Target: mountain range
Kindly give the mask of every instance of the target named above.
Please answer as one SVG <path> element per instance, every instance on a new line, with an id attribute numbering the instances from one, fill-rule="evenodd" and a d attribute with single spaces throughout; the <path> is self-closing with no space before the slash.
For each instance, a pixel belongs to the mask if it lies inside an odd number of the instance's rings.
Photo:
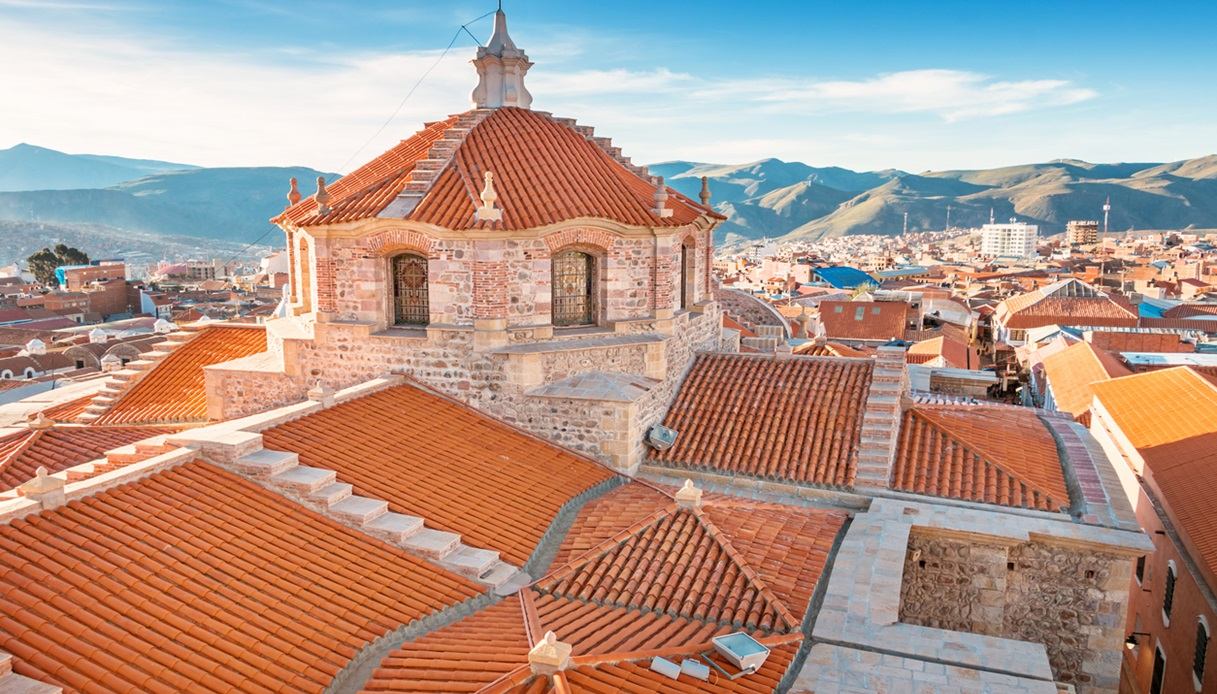
<path id="1" fill-rule="evenodd" d="M 1112 202 L 1110 230 L 1204 228 L 1217 227 L 1217 154 L 1178 162 L 1097 164 L 1067 159 L 1035 164 L 976 170 L 931 171 L 915 174 L 893 169 L 865 172 L 769 159 L 737 166 L 677 161 L 654 164 L 649 169 L 683 194 L 696 197 L 702 175 L 708 179 L 713 205 L 730 218 L 720 227 L 723 241 L 772 237 L 808 240 L 850 234 L 900 234 L 907 213 L 909 231 L 941 230 L 946 227 L 948 205 L 951 226 L 974 227 L 987 222 L 991 213 L 1000 222 L 1012 217 L 1041 226 L 1041 235 L 1059 233 L 1070 219 L 1101 219 L 1103 202 L 1109 195 Z"/>
<path id="2" fill-rule="evenodd" d="M 1217 154 L 1178 162 L 1098 164 L 1069 159 L 1001 168 L 911 173 L 894 169 L 861 172 L 839 167 L 818 167 L 772 158 L 741 165 L 671 161 L 650 165 L 650 171 L 684 194 L 696 199 L 702 175 L 707 177 L 714 207 L 729 217 L 721 228 L 719 242 L 729 243 L 764 237 L 803 240 L 851 234 L 900 234 L 907 213 L 909 231 L 945 229 L 949 205 L 951 226 L 978 227 L 993 215 L 1001 221 L 1011 217 L 1041 225 L 1041 234 L 1058 233 L 1069 219 L 1101 219 L 1103 200 L 1111 196 L 1111 230 L 1217 227 Z M 289 177 L 298 177 L 304 190 L 319 175 L 332 182 L 339 176 L 305 167 L 242 167 L 206 168 L 177 163 L 88 154 L 68 154 L 24 143 L 0 152 L 0 219 L 25 232 L 21 247 L 54 241 L 52 230 L 71 225 L 140 233 L 146 237 L 169 236 L 244 243 L 275 240 L 268 219 L 283 208 Z M 16 238 L 0 239 L 0 257 L 16 257 Z"/>

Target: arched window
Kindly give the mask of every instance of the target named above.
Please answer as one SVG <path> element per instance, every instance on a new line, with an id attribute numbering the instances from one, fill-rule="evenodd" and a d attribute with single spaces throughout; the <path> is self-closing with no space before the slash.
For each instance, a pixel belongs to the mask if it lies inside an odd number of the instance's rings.
<path id="1" fill-rule="evenodd" d="M 1204 674 L 1206 656 L 1209 640 L 1209 631 L 1205 622 L 1202 619 L 1197 625 L 1193 663 L 1193 674 L 1195 678 L 1194 684 L 1198 690 L 1203 686 Z"/>
<path id="2" fill-rule="evenodd" d="M 394 256 L 391 261 L 391 269 L 393 289 L 394 323 L 398 325 L 427 325 L 429 321 L 429 309 L 427 259 L 419 255 L 407 253 Z"/>
<path id="3" fill-rule="evenodd" d="M 1164 592 L 1162 609 L 1165 623 L 1169 624 L 1173 605 L 1173 601 L 1176 584 L 1177 574 L 1177 568 L 1172 560 L 1168 565 L 1164 588 Z"/>
<path id="4" fill-rule="evenodd" d="M 553 322 L 554 326 L 574 326 L 596 324 L 597 310 L 595 293 L 596 281 L 596 260 L 594 256 L 580 251 L 568 250 L 554 255 L 552 259 L 552 302 Z"/>
<path id="5" fill-rule="evenodd" d="M 685 311 L 695 303 L 696 271 L 696 249 L 690 240 L 681 245 L 680 273 L 680 308 Z"/>

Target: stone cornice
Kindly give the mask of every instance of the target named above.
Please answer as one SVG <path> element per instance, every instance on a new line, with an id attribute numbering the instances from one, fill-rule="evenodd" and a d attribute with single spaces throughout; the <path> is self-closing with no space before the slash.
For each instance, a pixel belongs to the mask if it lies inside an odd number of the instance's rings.
<path id="1" fill-rule="evenodd" d="M 703 214 L 689 224 L 670 227 L 665 226 L 641 227 L 623 224 L 603 218 L 586 217 L 576 218 L 541 227 L 518 230 L 483 230 L 479 229 L 455 230 L 407 219 L 371 218 L 336 224 L 300 227 L 281 220 L 278 224 L 285 232 L 304 232 L 313 238 L 357 238 L 389 230 L 402 230 L 418 232 L 438 240 L 474 240 L 537 239 L 572 228 L 592 228 L 601 229 L 629 238 L 645 238 L 679 236 L 690 232 L 709 230 L 717 226 L 720 221 Z"/>

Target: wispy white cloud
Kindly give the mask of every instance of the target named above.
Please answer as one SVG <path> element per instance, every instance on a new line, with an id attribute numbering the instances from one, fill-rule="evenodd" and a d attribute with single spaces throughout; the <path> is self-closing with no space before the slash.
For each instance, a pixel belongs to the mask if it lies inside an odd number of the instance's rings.
<path id="1" fill-rule="evenodd" d="M 75 152 L 115 153 L 212 165 L 259 164 L 306 164 L 329 169 L 340 167 L 391 113 L 418 76 L 436 62 L 439 51 L 380 54 L 314 51 L 289 45 L 264 47 L 258 55 L 227 54 L 169 37 L 114 31 L 72 31 L 70 27 L 23 22 L 0 15 L 0 62 L 17 68 L 6 74 L 6 105 L 0 112 L 0 148 L 23 141 Z M 856 80 L 810 79 L 776 76 L 726 80 L 656 67 L 645 69 L 600 69 L 587 67 L 578 41 L 553 46 L 554 60 L 537 64 L 528 79 L 538 107 L 581 119 L 612 136 L 640 161 L 679 157 L 725 162 L 773 156 L 852 164 L 860 151 L 899 166 L 901 138 L 888 132 L 878 139 L 861 131 L 856 123 L 826 132 L 832 114 L 861 114 L 870 119 L 919 113 L 940 124 L 955 124 L 1079 103 L 1097 97 L 1095 90 L 1060 79 L 1007 80 L 974 72 L 947 69 L 894 72 Z M 356 164 L 389 147 L 426 121 L 466 109 L 474 81 L 468 44 L 460 43 L 440 63 L 390 126 L 355 159 Z M 0 0 L 0 7 L 24 4 L 28 0 Z M 856 156 L 835 160 L 818 158 L 852 153 Z M 812 122 L 819 128 L 814 138 L 806 133 Z"/>

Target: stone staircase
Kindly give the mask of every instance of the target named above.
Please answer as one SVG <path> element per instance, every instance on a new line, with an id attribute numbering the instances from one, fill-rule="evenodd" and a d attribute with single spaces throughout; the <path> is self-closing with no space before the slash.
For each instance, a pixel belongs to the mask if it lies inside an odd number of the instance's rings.
<path id="1" fill-rule="evenodd" d="M 189 327 L 166 335 L 164 341 L 155 344 L 151 351 L 141 354 L 139 359 L 127 363 L 123 369 L 111 373 L 76 421 L 82 423 L 90 423 L 99 419 L 115 405 L 124 393 L 128 391 L 156 365 L 181 346 L 197 335 L 198 329 Z"/>
<path id="2" fill-rule="evenodd" d="M 16 674 L 12 672 L 12 656 L 8 653 L 0 651 L 0 691 L 4 694 L 56 694 L 62 692 L 62 688 Z"/>
<path id="3" fill-rule="evenodd" d="M 880 346 L 878 351 L 863 414 L 855 485 L 862 487 L 887 487 L 895 457 L 903 409 L 902 400 L 906 387 L 904 347 Z"/>
<path id="4" fill-rule="evenodd" d="M 297 453 L 260 449 L 238 458 L 232 466 L 238 473 L 257 480 L 281 494 L 339 522 L 373 536 L 461 575 L 492 587 L 498 595 L 510 595 L 531 581 L 529 576 L 516 567 L 501 560 L 498 551 L 476 548 L 463 544 L 459 534 L 424 527 L 424 518 L 389 511 L 387 501 L 352 494 L 352 484 L 337 482 L 336 471 L 301 465 Z"/>
<path id="5" fill-rule="evenodd" d="M 177 447 L 165 443 L 166 434 L 140 442 L 120 447 L 106 452 L 105 458 L 75 466 L 66 470 L 66 482 L 75 482 L 84 480 L 146 460 L 176 450 Z"/>

